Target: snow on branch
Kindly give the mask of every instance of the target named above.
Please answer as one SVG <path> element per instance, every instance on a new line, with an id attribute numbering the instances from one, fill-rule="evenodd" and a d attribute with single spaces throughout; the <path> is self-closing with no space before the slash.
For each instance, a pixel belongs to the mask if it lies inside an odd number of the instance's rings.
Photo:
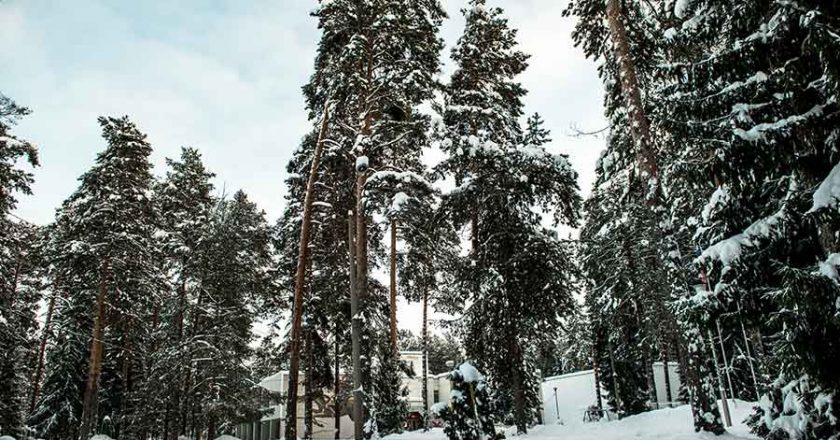
<path id="1" fill-rule="evenodd" d="M 825 261 L 820 261 L 818 265 L 818 270 L 820 274 L 830 279 L 839 284 L 840 284 L 840 275 L 838 272 L 838 267 L 840 267 L 840 253 L 831 253 Z M 840 309 L 840 300 L 838 300 L 838 309 Z"/>
<path id="2" fill-rule="evenodd" d="M 734 128 L 734 134 L 744 140 L 751 142 L 756 142 L 760 140 L 764 140 L 766 132 L 771 132 L 785 129 L 814 117 L 821 116 L 826 105 L 816 105 L 808 111 L 799 115 L 795 115 L 770 123 L 764 123 L 758 124 L 748 130 L 744 130 L 739 128 Z"/>
<path id="3" fill-rule="evenodd" d="M 694 262 L 700 264 L 712 261 L 719 261 L 725 266 L 729 266 L 741 256 L 744 247 L 750 247 L 759 244 L 761 240 L 780 235 L 782 225 L 787 214 L 784 206 L 779 211 L 767 217 L 758 220 L 745 229 L 743 232 L 718 242 L 703 251 L 701 255 Z"/>
<path id="4" fill-rule="evenodd" d="M 385 170 L 383 171 L 378 171 L 372 174 L 367 180 L 369 184 L 375 183 L 378 181 L 384 181 L 389 180 L 409 183 L 413 182 L 419 184 L 429 191 L 431 192 L 435 192 L 434 186 L 425 178 L 421 175 L 417 173 L 409 171 L 395 171 Z"/>
<path id="5" fill-rule="evenodd" d="M 828 175 L 818 187 L 813 196 L 813 204 L 807 213 L 812 213 L 825 208 L 830 208 L 836 206 L 840 200 L 840 162 L 833 167 Z"/>

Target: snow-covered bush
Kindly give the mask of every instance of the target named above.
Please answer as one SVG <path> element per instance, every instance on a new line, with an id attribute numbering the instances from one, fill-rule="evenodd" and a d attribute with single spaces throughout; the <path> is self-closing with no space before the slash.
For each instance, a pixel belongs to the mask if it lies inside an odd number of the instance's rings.
<path id="1" fill-rule="evenodd" d="M 432 408 L 432 412 L 444 421 L 444 432 L 450 440 L 504 439 L 504 434 L 495 432 L 494 403 L 483 375 L 469 362 L 464 362 L 449 374 L 452 386 L 448 405 L 444 403 L 435 404 Z"/>

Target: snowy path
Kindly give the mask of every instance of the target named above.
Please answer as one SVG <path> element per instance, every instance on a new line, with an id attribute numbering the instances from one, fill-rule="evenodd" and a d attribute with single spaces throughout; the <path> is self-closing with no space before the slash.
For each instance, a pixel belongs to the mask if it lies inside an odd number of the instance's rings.
<path id="1" fill-rule="evenodd" d="M 730 440 L 757 439 L 741 421 L 751 412 L 751 404 L 739 401 L 736 409 L 731 407 L 734 427 L 729 428 L 727 434 L 718 436 L 708 433 L 697 433 L 693 431 L 690 409 L 687 405 L 676 408 L 658 410 L 627 418 L 619 421 L 570 425 L 538 426 L 527 435 L 519 437 L 508 435 L 508 439 L 537 440 L 623 440 L 627 439 L 648 440 Z M 413 432 L 385 437 L 385 440 L 447 440 L 441 428 L 427 433 Z"/>

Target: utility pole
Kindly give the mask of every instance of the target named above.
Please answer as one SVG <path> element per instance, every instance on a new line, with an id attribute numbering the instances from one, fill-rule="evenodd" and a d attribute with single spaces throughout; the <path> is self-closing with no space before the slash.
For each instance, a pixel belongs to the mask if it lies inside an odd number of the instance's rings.
<path id="1" fill-rule="evenodd" d="M 731 427 L 732 425 L 727 398 L 726 388 L 721 377 L 720 369 L 717 357 L 713 336 L 710 330 L 708 333 L 709 343 L 712 349 L 712 353 L 714 360 L 715 368 L 718 373 L 718 381 L 722 404 L 724 419 L 727 427 Z"/>
<path id="2" fill-rule="evenodd" d="M 719 317 L 716 322 L 717 331 L 722 353 L 722 355 L 724 370 L 726 376 L 729 389 L 729 394 L 732 398 L 733 402 L 733 406 L 738 407 L 734 399 L 734 389 L 732 385 L 731 376 L 729 370 L 729 364 L 727 358 L 724 344 L 722 334 Z"/>
<path id="3" fill-rule="evenodd" d="M 750 344 L 745 328 L 743 321 L 741 312 L 740 303 L 736 302 L 740 327 L 742 331 L 742 335 L 744 340 L 746 353 L 749 366 L 752 378 L 754 384 L 756 399 L 759 393 L 759 388 L 757 378 L 753 364 L 752 353 L 749 346 Z"/>

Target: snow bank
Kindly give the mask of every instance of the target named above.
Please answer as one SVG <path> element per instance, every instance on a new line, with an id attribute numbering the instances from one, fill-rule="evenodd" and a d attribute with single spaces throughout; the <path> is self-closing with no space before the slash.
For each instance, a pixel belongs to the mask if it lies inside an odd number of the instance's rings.
<path id="1" fill-rule="evenodd" d="M 644 440 L 752 440 L 759 438 L 749 434 L 749 428 L 741 422 L 751 412 L 753 404 L 737 400 L 729 400 L 734 426 L 728 429 L 728 433 L 720 436 L 694 432 L 691 411 L 689 405 L 652 411 L 617 421 L 605 422 L 598 422 L 576 425 L 539 425 L 530 430 L 529 434 L 515 437 L 522 440 L 623 440 L 627 439 Z M 443 430 L 438 428 L 428 432 L 416 431 L 384 437 L 384 440 L 446 440 Z M 499 429 L 507 432 L 507 429 Z"/>

